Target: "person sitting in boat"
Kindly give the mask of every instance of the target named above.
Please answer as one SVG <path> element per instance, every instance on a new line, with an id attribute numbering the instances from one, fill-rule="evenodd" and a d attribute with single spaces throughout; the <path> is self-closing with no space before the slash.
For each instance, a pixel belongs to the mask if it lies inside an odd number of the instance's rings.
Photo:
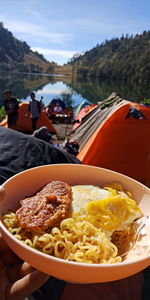
<path id="1" fill-rule="evenodd" d="M 18 118 L 18 114 L 19 104 L 17 98 L 16 99 L 13 95 L 12 97 L 12 92 L 9 90 L 5 90 L 4 93 L 5 98 L 4 101 L 4 105 L 7 116 L 7 119 L 8 127 L 13 129 L 16 123 Z"/>
<path id="2" fill-rule="evenodd" d="M 36 130 L 36 125 L 38 120 L 40 116 L 41 110 L 42 109 L 41 104 L 38 100 L 35 99 L 35 94 L 33 91 L 30 95 L 31 99 L 30 103 L 29 101 L 28 112 L 30 112 L 32 123 L 32 127 L 33 131 Z"/>

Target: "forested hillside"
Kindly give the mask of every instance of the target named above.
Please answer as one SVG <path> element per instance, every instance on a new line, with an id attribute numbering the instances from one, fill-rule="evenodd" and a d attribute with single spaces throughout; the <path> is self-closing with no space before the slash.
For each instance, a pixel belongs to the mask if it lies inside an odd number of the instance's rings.
<path id="1" fill-rule="evenodd" d="M 0 70 L 3 71 L 11 71 L 28 72 L 39 73 L 45 72 L 49 73 L 53 71 L 55 64 L 53 63 L 48 62 L 43 56 L 37 52 L 33 52 L 30 48 L 26 42 L 22 42 L 17 39 L 13 36 L 11 32 L 4 28 L 3 23 L 0 22 Z"/>
<path id="2" fill-rule="evenodd" d="M 102 80 L 108 79 L 119 80 L 124 80 L 135 81 L 143 83 L 149 83 L 150 75 L 150 31 L 144 31 L 143 34 L 139 34 L 132 36 L 127 35 L 120 38 L 114 38 L 99 45 L 90 50 L 85 52 L 84 55 L 75 55 L 69 62 L 73 67 L 75 75 L 79 78 L 83 78 L 87 77 L 98 78 Z"/>

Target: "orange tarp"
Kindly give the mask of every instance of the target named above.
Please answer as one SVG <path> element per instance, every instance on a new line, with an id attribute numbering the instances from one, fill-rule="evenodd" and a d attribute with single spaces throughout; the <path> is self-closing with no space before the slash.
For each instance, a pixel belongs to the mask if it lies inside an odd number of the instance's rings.
<path id="1" fill-rule="evenodd" d="M 133 178 L 147 185 L 150 185 L 150 108 L 142 105 L 128 102 L 124 104 L 109 115 L 105 121 L 101 123 L 97 129 L 79 153 L 78 158 L 85 164 L 103 167 L 109 169 L 120 172 Z M 126 119 L 127 114 L 132 107 L 135 107 L 140 110 L 145 117 L 145 119 L 136 119 L 132 117 Z"/>
<path id="2" fill-rule="evenodd" d="M 32 125 L 30 116 L 29 112 L 27 115 L 27 111 L 28 103 L 21 103 L 19 109 L 18 119 L 17 121 L 14 129 L 19 131 L 26 132 L 32 132 Z M 48 118 L 45 112 L 42 111 L 39 118 L 37 122 L 37 129 L 43 126 L 46 126 L 51 133 L 56 133 L 56 130 L 51 122 Z M 5 118 L 0 124 L 0 126 L 8 127 L 7 126 L 7 118 Z"/>

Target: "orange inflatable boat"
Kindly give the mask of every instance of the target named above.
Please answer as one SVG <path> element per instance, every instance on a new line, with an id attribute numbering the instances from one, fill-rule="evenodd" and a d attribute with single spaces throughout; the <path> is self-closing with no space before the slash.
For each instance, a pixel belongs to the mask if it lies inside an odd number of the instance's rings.
<path id="1" fill-rule="evenodd" d="M 27 115 L 27 109 L 28 103 L 21 103 L 19 106 L 19 110 L 18 119 L 17 121 L 14 129 L 23 132 L 32 132 L 32 126 L 31 119 L 29 113 Z M 37 129 L 43 126 L 46 126 L 48 129 L 50 133 L 56 133 L 56 130 L 51 122 L 48 118 L 45 112 L 42 111 L 38 120 L 37 125 Z M 5 118 L 0 124 L 0 126 L 8 127 L 7 122 L 7 118 Z"/>

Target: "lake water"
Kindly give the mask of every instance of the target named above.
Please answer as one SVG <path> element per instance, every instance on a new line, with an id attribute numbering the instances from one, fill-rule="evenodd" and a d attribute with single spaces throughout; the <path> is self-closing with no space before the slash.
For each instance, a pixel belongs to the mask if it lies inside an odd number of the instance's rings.
<path id="1" fill-rule="evenodd" d="M 82 102 L 83 100 L 87 100 L 92 103 L 96 103 L 103 100 L 108 97 L 109 97 L 112 92 L 116 92 L 120 94 L 124 99 L 130 100 L 135 102 L 139 102 L 144 99 L 150 99 L 150 86 L 132 83 L 115 82 L 109 81 L 102 82 L 89 80 L 85 81 L 74 81 L 70 78 L 62 75 L 42 75 L 38 74 L 8 73 L 0 74 L 0 106 L 3 102 L 3 91 L 10 88 L 14 96 L 19 97 L 23 101 L 29 101 L 29 96 L 32 91 L 35 91 L 36 95 L 36 99 L 39 100 L 43 97 L 43 104 L 48 105 L 52 99 L 57 99 L 59 98 L 65 101 L 67 105 L 75 106 Z"/>

